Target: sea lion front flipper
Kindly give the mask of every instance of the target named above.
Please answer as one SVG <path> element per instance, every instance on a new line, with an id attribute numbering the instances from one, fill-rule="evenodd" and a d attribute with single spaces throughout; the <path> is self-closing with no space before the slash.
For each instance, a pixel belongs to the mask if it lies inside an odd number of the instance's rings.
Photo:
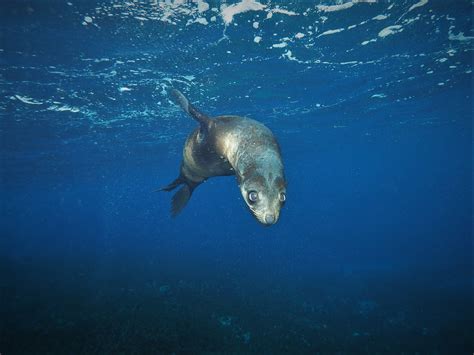
<path id="1" fill-rule="evenodd" d="M 175 102 L 187 113 L 200 123 L 201 128 L 201 132 L 205 134 L 207 131 L 209 126 L 212 121 L 208 116 L 197 110 L 179 90 L 175 89 L 171 89 L 169 93 Z"/>
<path id="2" fill-rule="evenodd" d="M 185 207 L 191 196 L 193 190 L 188 184 L 184 184 L 184 186 L 173 196 L 172 200 L 172 204 L 171 211 L 172 217 L 174 217 L 179 214 L 184 207 Z"/>

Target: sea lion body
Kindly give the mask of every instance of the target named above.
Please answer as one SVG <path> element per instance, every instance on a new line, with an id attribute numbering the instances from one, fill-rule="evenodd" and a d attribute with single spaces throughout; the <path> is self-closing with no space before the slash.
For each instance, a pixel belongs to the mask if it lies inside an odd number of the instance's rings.
<path id="1" fill-rule="evenodd" d="M 286 198 L 286 184 L 279 146 L 271 131 L 265 126 L 257 121 L 244 117 L 227 115 L 210 118 L 204 115 L 192 106 L 184 96 L 177 90 L 172 90 L 171 95 L 182 108 L 200 123 L 200 127 L 193 131 L 186 140 L 183 152 L 183 158 L 179 177 L 169 185 L 161 190 L 170 191 L 182 184 L 183 188 L 173 197 L 172 214 L 177 215 L 186 204 L 195 188 L 201 183 L 214 176 L 223 176 L 236 175 L 243 196 L 249 208 L 260 223 L 267 225 L 275 224 L 278 219 L 280 210 Z"/>

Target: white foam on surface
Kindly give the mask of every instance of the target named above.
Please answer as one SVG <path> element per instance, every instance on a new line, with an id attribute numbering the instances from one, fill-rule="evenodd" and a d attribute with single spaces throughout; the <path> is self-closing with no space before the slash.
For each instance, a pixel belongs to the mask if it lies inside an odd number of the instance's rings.
<path id="1" fill-rule="evenodd" d="M 397 21 L 397 22 L 401 20 L 404 16 L 410 12 L 415 9 L 423 6 L 427 4 L 428 2 L 428 0 L 421 0 L 411 6 L 406 12 L 401 15 Z"/>
<path id="2" fill-rule="evenodd" d="M 76 107 L 74 107 L 67 105 L 61 105 L 63 106 L 56 105 L 52 105 L 47 108 L 47 110 L 51 111 L 62 112 L 69 112 L 76 113 L 80 112 L 80 109 Z"/>
<path id="3" fill-rule="evenodd" d="M 474 36 L 465 36 L 463 32 L 460 32 L 456 35 L 450 32 L 449 35 L 449 40 L 454 41 L 469 41 L 474 39 Z"/>
<path id="4" fill-rule="evenodd" d="M 281 58 L 285 58 L 289 60 L 294 61 L 301 63 L 301 61 L 300 61 L 295 57 L 293 55 L 291 50 L 287 50 L 284 54 L 281 55 Z"/>
<path id="5" fill-rule="evenodd" d="M 200 17 L 196 19 L 192 22 L 195 23 L 196 23 L 204 25 L 208 25 L 208 22 L 206 18 Z"/>
<path id="6" fill-rule="evenodd" d="M 339 33 L 345 30 L 344 28 L 338 28 L 340 29 L 328 30 L 320 34 L 318 37 L 329 35 L 336 34 L 334 33 Z"/>
<path id="7" fill-rule="evenodd" d="M 275 13 L 279 14 L 283 14 L 289 16 L 294 16 L 298 15 L 296 12 L 280 8 L 277 6 L 274 8 L 268 8 L 268 6 L 260 3 L 254 0 L 244 0 L 239 3 L 228 6 L 224 5 L 221 6 L 221 15 L 225 24 L 228 25 L 233 21 L 233 17 L 238 14 L 250 11 L 258 11 L 267 10 L 266 20 L 272 18 Z"/>
<path id="8" fill-rule="evenodd" d="M 278 8 L 270 9 L 269 12 L 273 13 L 271 14 L 277 13 L 282 14 L 290 16 L 294 16 L 299 15 L 296 12 L 283 9 L 276 7 Z"/>
<path id="9" fill-rule="evenodd" d="M 389 26 L 381 30 L 378 34 L 379 37 L 383 38 L 396 33 L 403 31 L 403 27 L 400 25 L 391 25 L 393 26 Z"/>
<path id="10" fill-rule="evenodd" d="M 340 62 L 339 65 L 348 65 L 359 64 L 359 62 L 357 61 L 347 61 L 345 62 Z"/>
<path id="11" fill-rule="evenodd" d="M 210 7 L 209 4 L 202 0 L 194 0 L 195 3 L 196 1 L 198 8 L 198 12 L 201 13 L 205 12 L 205 11 L 209 10 Z"/>
<path id="12" fill-rule="evenodd" d="M 420 1 L 411 6 L 408 11 L 410 12 L 411 11 L 415 9 L 416 8 L 426 5 L 428 2 L 428 0 L 420 0 Z"/>
<path id="13" fill-rule="evenodd" d="M 234 16 L 238 14 L 243 13 L 250 11 L 260 11 L 266 8 L 266 5 L 262 4 L 255 0 L 243 0 L 240 2 L 229 6 L 223 5 L 221 7 L 221 16 L 223 20 L 226 25 L 232 23 Z"/>
<path id="14" fill-rule="evenodd" d="M 388 18 L 388 16 L 383 14 L 379 14 L 381 15 L 378 15 L 372 18 L 374 20 L 379 20 L 377 21 L 383 20 Z"/>
<path id="15" fill-rule="evenodd" d="M 14 95 L 13 97 L 26 104 L 35 105 L 40 105 L 44 103 L 37 101 L 31 98 L 26 96 Z"/>
<path id="16" fill-rule="evenodd" d="M 354 4 L 355 3 L 351 1 L 346 3 L 335 5 L 318 5 L 316 6 L 319 11 L 327 12 L 331 12 L 343 10 L 347 9 L 353 6 Z"/>
<path id="17" fill-rule="evenodd" d="M 378 1 L 376 0 L 352 0 L 350 1 L 345 3 L 333 5 L 317 5 L 316 7 L 319 11 L 326 12 L 331 12 L 345 10 L 350 8 L 356 4 L 361 3 L 375 3 Z"/>
<path id="18" fill-rule="evenodd" d="M 195 58 L 199 55 L 175 42 L 176 35 L 198 36 L 195 45 L 206 51 L 211 46 L 220 46 L 219 50 L 231 61 L 253 62 L 265 65 L 267 58 L 276 58 L 298 72 L 324 66 L 350 78 L 356 67 L 373 67 L 382 70 L 385 66 L 390 70 L 402 67 L 404 71 L 391 81 L 384 84 L 380 81 L 362 89 L 365 97 L 375 103 L 384 104 L 387 96 L 395 101 L 398 96 L 391 90 L 404 83 L 410 85 L 420 78 L 435 80 L 431 85 L 440 88 L 436 85 L 439 80 L 445 88 L 452 86 L 452 82 L 436 79 L 439 75 L 432 75 L 441 70 L 439 76 L 448 71 L 452 74 L 468 73 L 470 69 L 461 56 L 464 52 L 472 51 L 472 32 L 463 19 L 440 14 L 434 6 L 432 10 L 428 1 L 411 0 L 387 3 L 379 0 L 377 6 L 369 6 L 372 1 L 322 0 L 303 7 L 293 2 L 278 7 L 276 2 L 257 0 L 230 0 L 220 8 L 209 6 L 210 0 L 135 0 L 131 6 L 120 0 L 107 0 L 97 8 L 81 13 L 77 10 L 76 22 L 85 24 L 84 30 L 92 30 L 103 21 L 110 21 L 108 16 L 114 16 L 116 21 L 141 21 L 144 28 L 151 28 L 161 21 L 173 23 L 180 27 L 168 26 L 165 39 L 173 47 L 171 53 Z M 201 72 L 183 72 L 195 74 L 198 78 L 165 72 L 172 78 L 161 76 L 157 78 L 149 75 L 145 71 L 154 72 L 152 64 L 160 59 L 160 54 L 141 53 L 137 55 L 83 58 L 79 59 L 84 66 L 84 72 L 76 74 L 89 78 L 96 77 L 110 86 L 104 99 L 119 105 L 128 105 L 130 100 L 139 104 L 133 94 L 145 90 L 156 90 L 153 94 L 160 96 L 157 105 L 162 105 L 159 109 L 167 110 L 167 88 L 174 84 L 181 87 L 193 85 L 196 90 L 202 91 Z M 64 117 L 84 117 L 88 120 L 72 120 L 76 124 L 110 125 L 113 121 L 119 124 L 125 120 L 148 120 L 158 112 L 155 107 L 143 116 L 131 111 L 120 115 L 120 120 L 103 118 L 101 105 L 92 105 L 98 97 L 89 92 L 65 89 L 58 92 L 42 93 L 39 100 L 19 95 L 10 97 L 16 110 L 45 112 L 54 117 L 51 111 L 57 111 L 58 121 L 64 122 Z M 437 40 L 421 54 L 416 47 L 403 49 L 401 40 L 412 35 Z M 203 41 L 193 28 L 209 24 L 209 29 L 200 28 L 199 32 L 222 31 L 227 41 L 218 40 L 212 43 Z M 53 80 L 73 75 L 57 64 L 57 69 L 48 65 L 47 70 Z M 243 52 L 244 47 L 232 45 L 241 42 L 254 46 L 252 52 Z M 330 56 L 323 54 L 320 45 L 322 39 L 324 47 L 334 51 Z M 11 91 L 35 95 L 36 91 L 20 89 Z M 298 112 L 317 110 L 314 103 Z M 206 67 L 225 65 L 216 59 Z M 165 122 L 174 112 L 165 112 Z M 249 33 L 243 34 L 238 28 L 246 28 Z M 338 16 L 347 16 L 342 22 Z M 392 66 L 392 60 L 397 62 L 397 66 Z M 390 37 L 402 31 L 401 35 Z M 419 68 L 415 75 L 414 67 Z M 403 13 L 403 18 L 396 20 Z M 317 38 L 339 34 L 331 37 Z"/>
<path id="19" fill-rule="evenodd" d="M 361 45 L 365 45 L 364 46 L 370 43 L 376 42 L 378 40 L 375 38 L 373 39 L 367 40 L 362 42 Z"/>

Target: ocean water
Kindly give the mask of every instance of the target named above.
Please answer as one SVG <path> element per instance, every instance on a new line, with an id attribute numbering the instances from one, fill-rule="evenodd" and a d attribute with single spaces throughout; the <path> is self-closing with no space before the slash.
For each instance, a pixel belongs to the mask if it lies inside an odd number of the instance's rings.
<path id="1" fill-rule="evenodd" d="M 472 54 L 474 37 L 471 0 L 233 1 L 151 1 L 5 0 L 0 3 L 0 354 L 211 354 L 239 353 L 274 354 L 469 354 L 473 352 L 472 235 Z M 170 87 L 178 88 L 200 109 L 211 116 L 234 114 L 253 118 L 270 127 L 281 145 L 288 184 L 287 201 L 277 225 L 262 228 L 247 210 L 234 177 L 212 178 L 197 188 L 185 210 L 176 218 L 169 217 L 171 194 L 153 191 L 177 178 L 185 138 L 197 125 L 166 94 Z"/>

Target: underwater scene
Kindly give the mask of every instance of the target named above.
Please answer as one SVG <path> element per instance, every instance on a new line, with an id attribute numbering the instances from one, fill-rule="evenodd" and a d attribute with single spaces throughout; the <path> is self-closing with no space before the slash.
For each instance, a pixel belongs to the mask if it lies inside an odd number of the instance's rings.
<path id="1" fill-rule="evenodd" d="M 472 0 L 228 0 L 2 0 L 0 10 L 0 354 L 473 354 L 473 347 L 472 74 L 474 40 Z"/>

